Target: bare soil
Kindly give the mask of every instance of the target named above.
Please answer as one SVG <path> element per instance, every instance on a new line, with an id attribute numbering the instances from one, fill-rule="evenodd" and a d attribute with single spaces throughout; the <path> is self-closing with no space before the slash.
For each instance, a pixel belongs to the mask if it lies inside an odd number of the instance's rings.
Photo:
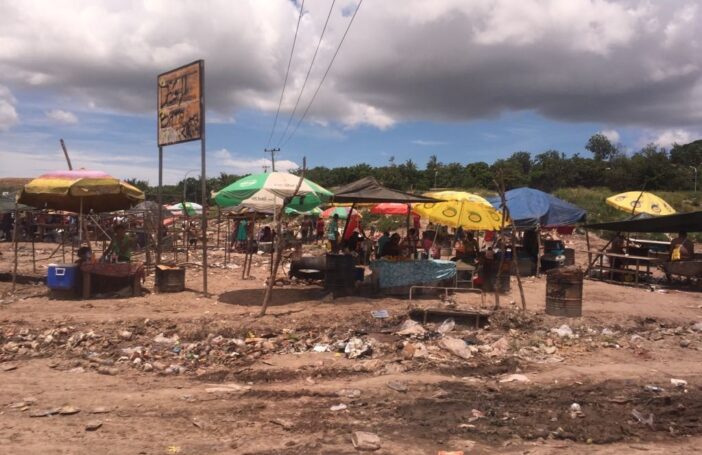
<path id="1" fill-rule="evenodd" d="M 654 453 L 677 454 L 695 453 L 702 443 L 702 333 L 692 329 L 702 318 L 702 295 L 690 286 L 638 288 L 585 280 L 582 318 L 560 318 L 544 315 L 545 277 L 524 279 L 528 310 L 521 313 L 514 278 L 511 293 L 501 297 L 501 308 L 483 329 L 460 325 L 444 336 L 463 339 L 474 352 L 467 361 L 441 347 L 436 323 L 426 323 L 424 335 L 402 336 L 395 333 L 411 308 L 446 305 L 434 295 L 411 301 L 402 297 L 346 297 L 330 301 L 320 286 L 293 282 L 276 288 L 268 315 L 258 318 L 266 267 L 265 258 L 256 257 L 252 280 L 241 280 L 241 269 L 223 265 L 222 250 L 211 251 L 210 297 L 201 296 L 202 276 L 197 265 L 187 268 L 187 292 L 85 300 L 51 298 L 41 280 L 54 244 L 37 244 L 38 270 L 32 270 L 30 245 L 20 244 L 20 277 L 16 295 L 10 295 L 11 244 L 0 244 L 0 449 L 0 453 L 131 454 L 353 454 L 352 432 L 369 431 L 380 436 L 382 454 L 435 454 L 444 449 L 474 453 Z M 353 337 L 364 341 L 371 351 L 358 358 L 348 358 L 342 347 Z M 482 307 L 478 295 L 456 295 L 457 307 Z M 567 323 L 574 335 L 562 337 L 552 331 Z M 374 320 L 371 310 L 387 309 L 391 317 Z M 55 413 L 62 405 L 78 408 L 74 414 Z M 577 249 L 585 249 L 582 237 L 570 239 Z M 670 378 L 687 380 L 687 384 L 676 388 Z M 95 431 L 86 431 L 87 423 L 102 423 Z M 494 301 L 490 294 L 482 308 L 490 308 Z M 315 347 L 329 346 L 325 352 L 315 352 Z M 154 289 L 151 276 L 144 288 Z M 582 412 L 571 413 L 575 402 Z"/>

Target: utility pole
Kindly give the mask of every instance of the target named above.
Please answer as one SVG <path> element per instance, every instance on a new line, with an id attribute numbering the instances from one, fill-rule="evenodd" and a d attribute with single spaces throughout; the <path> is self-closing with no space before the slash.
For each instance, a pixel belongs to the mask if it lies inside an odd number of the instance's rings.
<path id="1" fill-rule="evenodd" d="M 61 137 L 60 142 L 60 144 L 61 146 L 67 162 L 69 170 L 72 170 L 72 166 L 68 153 L 64 140 Z"/>
<path id="2" fill-rule="evenodd" d="M 698 170 L 696 166 L 690 166 L 694 172 L 694 191 L 696 194 L 697 190 L 697 180 Z"/>
<path id="3" fill-rule="evenodd" d="M 265 148 L 263 153 L 270 153 L 271 155 L 271 166 L 272 172 L 275 172 L 275 154 L 280 152 L 280 148 Z"/>

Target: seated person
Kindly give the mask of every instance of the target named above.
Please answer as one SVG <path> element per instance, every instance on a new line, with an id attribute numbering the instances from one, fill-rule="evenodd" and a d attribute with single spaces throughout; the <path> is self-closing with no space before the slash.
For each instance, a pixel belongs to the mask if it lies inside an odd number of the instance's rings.
<path id="1" fill-rule="evenodd" d="M 265 226 L 261 232 L 259 236 L 259 241 L 262 242 L 271 242 L 273 239 L 273 234 L 271 229 L 270 226 Z"/>
<path id="2" fill-rule="evenodd" d="M 670 245 L 671 253 L 671 261 L 682 260 L 690 260 L 694 258 L 694 244 L 688 237 L 686 231 L 681 231 L 676 238 L 672 240 Z"/>
<path id="3" fill-rule="evenodd" d="M 108 256 L 114 256 L 118 262 L 130 262 L 133 248 L 133 240 L 126 232 L 126 226 L 123 224 L 117 224 L 114 229 L 114 235 L 103 257 Z"/>
<path id="4" fill-rule="evenodd" d="M 400 240 L 400 234 L 394 233 L 389 239 L 382 249 L 380 253 L 380 257 L 398 257 L 401 255 Z"/>
<path id="5" fill-rule="evenodd" d="M 417 230 L 411 227 L 408 231 L 408 236 L 401 240 L 401 248 L 405 250 L 407 256 L 411 258 L 416 258 L 417 253 L 418 241 Z"/>
<path id="6" fill-rule="evenodd" d="M 391 237 L 390 236 L 389 231 L 384 231 L 382 235 L 377 241 L 377 257 L 379 258 L 384 256 L 384 249 L 387 245 L 389 242 Z"/>

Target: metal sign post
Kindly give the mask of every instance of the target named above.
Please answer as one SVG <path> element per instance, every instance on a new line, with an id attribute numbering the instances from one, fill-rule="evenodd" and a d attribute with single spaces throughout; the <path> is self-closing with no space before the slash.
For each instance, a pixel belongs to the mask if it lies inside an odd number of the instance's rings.
<path id="1" fill-rule="evenodd" d="M 158 91 L 158 120 L 157 131 L 159 150 L 159 181 L 158 194 L 160 210 L 162 205 L 162 171 L 163 167 L 162 150 L 164 146 L 197 140 L 201 140 L 201 188 L 202 216 L 201 220 L 203 253 L 202 265 L 203 269 L 203 294 L 208 295 L 207 282 L 208 265 L 207 256 L 207 211 L 206 166 L 205 116 L 204 81 L 204 60 L 199 60 L 162 74 L 157 77 Z M 160 261 L 162 241 L 160 233 L 162 223 L 159 209 L 157 264 Z"/>

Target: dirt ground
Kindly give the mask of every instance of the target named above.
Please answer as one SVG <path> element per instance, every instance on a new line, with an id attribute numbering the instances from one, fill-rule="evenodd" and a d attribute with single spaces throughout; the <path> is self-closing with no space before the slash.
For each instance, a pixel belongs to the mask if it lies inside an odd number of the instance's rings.
<path id="1" fill-rule="evenodd" d="M 257 318 L 266 271 L 265 258 L 256 257 L 251 280 L 241 280 L 240 255 L 225 267 L 221 250 L 212 250 L 208 297 L 201 296 L 202 277 L 198 266 L 187 268 L 187 291 L 173 294 L 153 294 L 153 277 L 147 277 L 143 297 L 53 300 L 41 280 L 49 261 L 41 260 L 33 273 L 29 245 L 20 245 L 20 281 L 16 295 L 10 295 L 11 244 L 0 244 L 0 381 L 0 452 L 18 454 L 347 454 L 358 453 L 351 442 L 354 431 L 378 434 L 381 454 L 436 454 L 440 451 L 523 454 L 580 453 L 619 454 L 623 453 L 684 454 L 697 452 L 702 444 L 702 323 L 702 293 L 687 287 L 638 288 L 585 280 L 582 318 L 561 318 L 544 315 L 545 277 L 523 279 L 528 310 L 522 313 L 514 277 L 511 292 L 501 297 L 501 307 L 482 329 L 458 321 L 452 330 L 439 334 L 439 323 L 407 324 L 407 311 L 413 308 L 490 308 L 494 301 L 491 293 L 483 305 L 478 295 L 460 294 L 449 302 L 428 294 L 417 300 L 376 296 L 329 299 L 320 286 L 292 283 L 275 289 L 268 316 Z M 54 246 L 38 243 L 38 258 L 47 258 Z M 386 309 L 390 317 L 376 320 L 370 311 Z M 451 340 L 461 345 L 460 356 L 447 346 Z M 577 249 L 584 249 L 582 237 L 570 239 Z M 675 386 L 670 379 L 687 381 Z"/>

